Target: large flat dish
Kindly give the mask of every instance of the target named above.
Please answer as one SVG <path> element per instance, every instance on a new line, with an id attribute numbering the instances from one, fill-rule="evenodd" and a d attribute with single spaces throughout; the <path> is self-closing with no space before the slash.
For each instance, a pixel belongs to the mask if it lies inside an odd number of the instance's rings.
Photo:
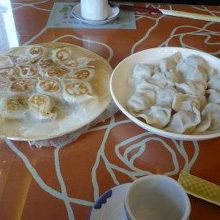
<path id="1" fill-rule="evenodd" d="M 204 52 L 185 48 L 171 47 L 163 47 L 161 48 L 154 48 L 141 51 L 130 56 L 126 58 L 117 65 L 112 74 L 110 81 L 110 89 L 112 97 L 116 104 L 123 113 L 136 124 L 144 129 L 161 136 L 179 140 L 203 140 L 215 138 L 220 136 L 220 130 L 210 131 L 205 132 L 200 134 L 181 134 L 169 132 L 162 129 L 159 129 L 149 125 L 140 120 L 127 111 L 126 107 L 126 103 L 129 96 L 133 93 L 132 89 L 128 85 L 128 78 L 132 71 L 135 64 L 140 63 L 156 64 L 160 60 L 173 54 L 180 51 L 184 59 L 185 58 L 190 55 L 198 55 L 204 58 L 208 62 L 210 66 L 220 71 L 220 60 L 217 58 Z"/>
<path id="2" fill-rule="evenodd" d="M 41 45 L 50 48 L 64 47 L 68 47 L 73 53 L 75 58 L 85 57 L 94 58 L 96 63 L 96 71 L 92 84 L 94 90 L 98 97 L 98 103 L 94 104 L 89 104 L 77 110 L 65 109 L 69 113 L 64 117 L 60 117 L 54 120 L 44 120 L 46 121 L 36 120 L 31 118 L 27 118 L 23 120 L 2 120 L 0 128 L 0 138 L 6 138 L 14 140 L 25 141 L 32 141 L 49 139 L 61 136 L 68 133 L 76 131 L 81 128 L 87 125 L 95 119 L 102 114 L 109 104 L 111 100 L 109 89 L 109 84 L 110 74 L 112 73 L 112 69 L 109 63 L 103 58 L 95 53 L 78 46 L 70 44 L 62 43 L 46 43 Z M 21 47 L 13 48 L 3 54 L 22 54 L 25 50 L 26 46 Z M 67 108 L 65 104 L 63 108 Z"/>

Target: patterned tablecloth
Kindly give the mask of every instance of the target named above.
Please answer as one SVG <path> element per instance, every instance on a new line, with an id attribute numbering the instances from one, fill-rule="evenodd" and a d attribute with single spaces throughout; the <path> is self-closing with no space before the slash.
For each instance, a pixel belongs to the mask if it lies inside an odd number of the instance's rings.
<path id="1" fill-rule="evenodd" d="M 134 180 L 140 176 L 155 173 L 168 175 L 176 179 L 181 169 L 185 169 L 196 175 L 220 185 L 220 138 L 199 142 L 179 141 L 163 138 L 152 134 L 138 127 L 122 114 L 118 113 L 104 123 L 95 126 L 75 141 L 60 149 L 51 147 L 47 148 L 40 148 L 30 147 L 27 142 L 7 141 L 1 140 L 0 145 L 0 220 L 7 220 L 21 219 L 26 220 L 73 219 L 82 220 L 87 219 L 90 210 L 95 200 L 105 191 L 114 186 Z M 54 1 L 50 0 L 5 0 L 0 2 L 0 51 L 14 46 L 45 42 L 66 42 L 78 45 L 93 51 L 107 59 L 114 68 L 123 59 L 132 53 L 148 48 L 166 46 L 178 46 L 203 50 L 220 58 L 220 24 L 210 22 L 165 16 L 158 17 L 136 12 L 136 29 L 96 29 L 64 28 L 47 28 L 47 23 Z M 190 196 L 192 207 L 191 220 L 220 220 L 220 208 L 216 206 Z M 175 9 L 220 16 L 220 6 L 153 5 L 157 7 Z"/>

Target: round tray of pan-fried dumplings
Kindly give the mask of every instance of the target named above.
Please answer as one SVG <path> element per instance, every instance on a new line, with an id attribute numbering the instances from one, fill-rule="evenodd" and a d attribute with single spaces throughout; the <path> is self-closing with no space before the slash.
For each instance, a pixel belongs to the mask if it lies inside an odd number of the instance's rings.
<path id="1" fill-rule="evenodd" d="M 153 133 L 169 138 L 181 140 L 202 140 L 220 137 L 220 59 L 204 52 L 185 48 L 169 47 L 154 48 L 141 51 L 130 56 L 120 62 L 113 72 L 110 81 L 110 89 L 113 99 L 121 111 L 135 123 L 141 127 Z"/>
<path id="2" fill-rule="evenodd" d="M 63 43 L 45 43 L 13 48 L 1 55 L 0 56 L 0 137 L 16 140 L 42 140 L 57 137 L 77 130 L 88 124 L 98 117 L 107 107 L 111 100 L 109 88 L 109 80 L 112 69 L 108 62 L 104 59 L 96 54 L 90 51 L 75 45 Z"/>

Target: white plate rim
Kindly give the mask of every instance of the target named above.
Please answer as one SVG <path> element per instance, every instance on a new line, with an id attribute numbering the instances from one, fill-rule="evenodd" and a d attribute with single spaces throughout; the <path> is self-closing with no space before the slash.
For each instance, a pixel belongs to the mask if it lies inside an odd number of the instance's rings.
<path id="1" fill-rule="evenodd" d="M 178 47 L 160 47 L 156 48 L 151 48 L 137 52 L 127 57 L 118 64 L 113 71 L 113 72 L 110 78 L 110 92 L 113 99 L 116 104 L 121 111 L 132 121 L 138 125 L 142 128 L 160 136 L 177 140 L 187 140 L 191 141 L 196 140 L 205 140 L 220 137 L 220 130 L 218 133 L 202 134 L 194 134 L 190 135 L 186 134 L 182 134 L 174 133 L 162 130 L 149 125 L 143 122 L 137 118 L 135 117 L 124 108 L 118 100 L 116 96 L 115 95 L 113 85 L 113 81 L 116 76 L 115 75 L 117 74 L 117 70 L 123 65 L 131 59 L 135 59 L 135 57 L 148 52 L 153 51 L 157 52 L 159 51 L 168 50 L 177 52 L 178 51 L 185 51 L 193 53 L 197 52 L 196 53 L 210 58 L 215 60 L 220 63 L 220 59 L 205 52 L 198 50 L 186 48 Z"/>
<path id="2" fill-rule="evenodd" d="M 81 22 L 93 25 L 99 25 L 108 23 L 115 19 L 119 16 L 120 12 L 120 11 L 119 7 L 115 5 L 116 6 L 111 6 L 110 9 L 111 13 L 106 19 L 98 21 L 89 20 L 85 19 L 81 16 L 80 9 L 80 3 L 78 4 L 76 4 L 73 8 L 71 12 L 71 13 L 73 16 L 75 18 L 81 21 Z M 115 13 L 113 12 L 116 11 Z"/>

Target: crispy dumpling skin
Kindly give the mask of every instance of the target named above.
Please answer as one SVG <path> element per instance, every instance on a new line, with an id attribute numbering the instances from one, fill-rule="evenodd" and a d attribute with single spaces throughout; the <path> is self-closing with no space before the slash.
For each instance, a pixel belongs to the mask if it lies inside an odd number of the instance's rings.
<path id="1" fill-rule="evenodd" d="M 53 68 L 48 68 L 45 72 L 45 76 L 48 77 L 62 79 L 68 76 L 69 73 L 70 75 L 71 70 L 65 66 L 63 65 L 59 65 L 55 66 L 51 67 Z"/>
<path id="2" fill-rule="evenodd" d="M 84 80 L 89 81 L 93 78 L 95 74 L 95 70 L 94 68 L 90 68 L 86 67 L 87 68 L 80 68 L 76 70 L 72 71 L 74 72 L 68 74 L 69 78 L 81 80 Z"/>
<path id="3" fill-rule="evenodd" d="M 7 97 L 2 100 L 1 109 L 1 114 L 2 118 L 11 119 L 23 119 L 26 115 L 23 113 L 27 112 L 28 108 L 27 105 L 27 101 L 28 97 L 24 95 L 15 95 Z"/>
<path id="4" fill-rule="evenodd" d="M 72 55 L 72 54 L 71 50 L 67 47 L 58 47 L 60 48 L 56 48 L 52 49 L 51 53 L 51 57 L 54 62 L 66 62 L 71 59 Z"/>
<path id="5" fill-rule="evenodd" d="M 77 104 L 88 103 L 88 102 L 97 100 L 97 96 L 94 94 L 91 86 L 88 82 L 81 80 L 69 80 L 65 82 L 64 81 L 63 90 L 63 94 L 64 100 L 71 104 Z"/>
<path id="6" fill-rule="evenodd" d="M 39 71 L 37 66 L 35 65 L 20 65 L 19 67 L 18 65 L 19 71 L 19 73 L 22 78 L 37 78 L 39 75 Z"/>
<path id="7" fill-rule="evenodd" d="M 54 107 L 55 107 L 55 101 L 50 96 L 43 94 L 39 94 L 39 93 L 37 94 L 33 94 L 28 100 L 28 105 L 29 109 L 34 115 L 36 117 L 39 119 L 54 119 L 57 117 L 57 113 Z"/>
<path id="8" fill-rule="evenodd" d="M 32 92 L 35 87 L 36 83 L 36 80 L 30 79 L 20 79 L 16 80 L 12 82 L 11 83 L 8 89 L 10 93 L 15 94 L 19 94 L 28 93 Z"/>
<path id="9" fill-rule="evenodd" d="M 41 92 L 49 94 L 53 94 L 58 93 L 61 91 L 61 86 L 58 80 L 49 78 L 40 78 L 38 81 L 37 85 L 37 89 Z"/>
<path id="10" fill-rule="evenodd" d="M 27 48 L 27 53 L 30 57 L 31 61 L 31 63 L 35 63 L 42 58 L 42 57 L 47 56 L 48 52 L 48 49 L 45 47 L 38 45 L 32 45 Z"/>
<path id="11" fill-rule="evenodd" d="M 0 68 L 0 79 L 7 81 L 12 81 L 16 80 L 20 78 L 19 73 L 19 69 L 16 67 L 9 67 L 5 68 Z"/>

